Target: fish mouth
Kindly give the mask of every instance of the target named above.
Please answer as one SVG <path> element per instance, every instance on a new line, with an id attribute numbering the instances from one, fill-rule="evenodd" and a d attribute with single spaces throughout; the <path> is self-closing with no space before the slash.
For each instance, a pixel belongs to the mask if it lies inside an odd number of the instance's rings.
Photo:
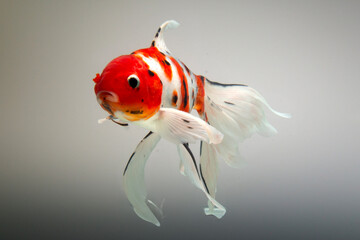
<path id="1" fill-rule="evenodd" d="M 100 105 L 104 101 L 105 101 L 117 103 L 119 100 L 119 98 L 117 94 L 113 92 L 109 91 L 99 91 L 101 92 L 97 93 L 97 99 Z"/>
<path id="2" fill-rule="evenodd" d="M 145 120 L 151 117 L 156 112 L 152 109 L 148 109 L 146 106 L 139 104 L 135 104 L 131 105 L 121 104 L 119 101 L 119 96 L 114 92 L 102 90 L 96 94 L 97 100 L 101 107 L 111 115 L 115 119 L 117 119 L 122 122 L 130 122 L 142 120 Z"/>
<path id="3" fill-rule="evenodd" d="M 114 115 L 114 112 L 112 108 L 112 105 L 114 105 L 114 103 L 118 103 L 119 99 L 118 95 L 113 92 L 109 91 L 99 91 L 101 92 L 97 93 L 97 100 L 100 105 L 108 112 L 112 115 Z"/>

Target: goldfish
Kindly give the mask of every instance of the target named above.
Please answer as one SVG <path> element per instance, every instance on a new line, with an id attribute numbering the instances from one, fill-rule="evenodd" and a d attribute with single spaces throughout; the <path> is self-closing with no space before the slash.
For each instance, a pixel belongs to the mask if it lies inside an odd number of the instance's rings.
<path id="1" fill-rule="evenodd" d="M 101 74 L 96 74 L 94 88 L 97 100 L 101 107 L 109 114 L 106 118 L 98 121 L 110 120 L 120 125 L 125 126 L 132 124 L 146 129 L 150 132 L 142 139 L 128 161 L 123 173 L 123 184 L 125 193 L 135 212 L 142 219 L 160 227 L 159 219 L 155 216 L 163 211 L 147 198 L 144 175 L 145 164 L 151 153 L 161 138 L 165 139 L 175 144 L 180 158 L 180 173 L 189 178 L 192 183 L 204 193 L 208 201 L 208 205 L 204 210 L 205 214 L 221 218 L 227 211 L 215 198 L 217 187 L 218 165 L 218 159 L 222 158 L 230 167 L 239 167 L 241 160 L 238 147 L 241 142 L 255 133 L 266 136 L 276 134 L 276 130 L 266 119 L 264 110 L 268 109 L 280 117 L 289 118 L 291 115 L 273 110 L 260 93 L 244 84 L 224 84 L 212 81 L 201 75 L 196 75 L 186 65 L 173 55 L 167 47 L 164 40 L 164 32 L 169 29 L 176 28 L 180 24 L 171 19 L 160 26 L 149 48 L 137 50 L 128 55 L 119 56 L 108 63 Z M 189 145 L 200 141 L 200 160 L 197 161 Z M 193 109 L 197 112 L 197 116 L 191 113 Z"/>

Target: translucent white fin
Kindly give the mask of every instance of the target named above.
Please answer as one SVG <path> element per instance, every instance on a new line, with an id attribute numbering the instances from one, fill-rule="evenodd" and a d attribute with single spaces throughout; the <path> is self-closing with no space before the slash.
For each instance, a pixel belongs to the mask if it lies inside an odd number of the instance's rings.
<path id="1" fill-rule="evenodd" d="M 204 192 L 209 201 L 214 206 L 215 206 L 213 209 L 209 210 L 210 209 L 205 209 L 205 214 L 209 215 L 210 214 L 216 216 L 217 218 L 221 218 L 226 212 L 226 209 L 211 196 L 208 191 L 206 184 L 203 180 L 199 171 L 197 164 L 193 155 L 187 144 L 185 144 L 179 145 L 181 144 L 177 145 L 179 155 L 184 166 L 184 170 L 185 174 L 193 184 Z"/>
<path id="2" fill-rule="evenodd" d="M 206 80 L 205 87 L 205 110 L 207 118 L 209 124 L 213 126 L 224 134 L 224 140 L 219 144 L 214 146 L 218 152 L 231 167 L 239 167 L 241 163 L 239 155 L 238 144 L 245 139 L 251 137 L 254 133 L 258 133 L 264 136 L 270 136 L 277 133 L 276 129 L 268 123 L 265 116 L 264 109 L 268 108 L 274 113 L 283 117 L 290 117 L 290 114 L 280 113 L 273 110 L 261 95 L 255 90 L 244 85 L 228 84 L 222 84 Z"/>
<path id="3" fill-rule="evenodd" d="M 173 29 L 178 27 L 180 24 L 174 20 L 170 20 L 165 22 L 159 27 L 159 28 L 153 40 L 152 45 L 153 46 L 157 47 L 159 51 L 166 52 L 170 52 L 165 43 L 163 33 L 169 29 Z"/>
<path id="4" fill-rule="evenodd" d="M 221 142 L 223 137 L 223 134 L 213 127 L 204 121 L 197 117 L 185 112 L 171 108 L 161 108 L 158 113 L 158 115 L 154 125 L 156 126 L 154 132 L 156 132 L 166 139 L 178 144 L 181 143 L 193 143 L 197 140 L 201 140 L 210 143 L 217 144 Z"/>
<path id="5" fill-rule="evenodd" d="M 201 142 L 200 149 L 200 173 L 204 183 L 211 197 L 215 199 L 217 181 L 218 169 L 218 165 L 217 154 L 215 149 L 215 145 L 210 145 L 204 142 Z M 208 208 L 204 209 L 206 215 L 215 215 L 215 217 L 218 213 L 218 210 L 211 201 L 208 201 Z"/>
<path id="6" fill-rule="evenodd" d="M 165 199 L 163 199 L 159 207 L 154 203 L 150 200 L 147 200 L 147 204 L 158 220 L 159 219 L 163 219 L 164 217 L 163 210 L 163 206 Z"/>
<path id="7" fill-rule="evenodd" d="M 150 155 L 152 151 L 161 138 L 158 134 L 150 132 L 138 145 L 134 152 L 130 158 L 124 171 L 123 180 L 124 188 L 128 199 L 132 205 L 137 215 L 141 218 L 156 225 L 156 226 L 160 226 L 160 223 L 148 206 L 149 203 L 153 206 L 156 205 L 147 199 L 147 196 L 144 179 L 144 170 L 146 162 Z M 154 207 L 156 209 L 160 208 Z"/>
<path id="8" fill-rule="evenodd" d="M 182 160 L 180 160 L 179 169 L 180 173 L 185 176 L 185 171 L 184 166 L 182 162 Z"/>

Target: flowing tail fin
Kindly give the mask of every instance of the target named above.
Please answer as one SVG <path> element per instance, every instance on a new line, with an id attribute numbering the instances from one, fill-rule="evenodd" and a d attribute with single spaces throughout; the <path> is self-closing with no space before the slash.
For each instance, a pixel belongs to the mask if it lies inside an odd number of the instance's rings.
<path id="1" fill-rule="evenodd" d="M 265 136 L 270 136 L 278 132 L 276 130 L 266 119 L 264 109 L 267 108 L 277 115 L 286 118 L 291 118 L 290 114 L 282 113 L 273 110 L 262 96 L 255 90 L 245 85 L 235 84 L 222 84 L 205 79 L 205 95 L 204 99 L 205 117 L 208 123 L 224 134 L 223 141 L 219 144 L 213 145 L 219 155 L 225 160 L 227 164 L 233 167 L 239 167 L 241 162 L 238 148 L 238 144 L 255 133 Z"/>
<path id="2" fill-rule="evenodd" d="M 201 141 L 200 150 L 200 173 L 204 184 L 210 196 L 215 199 L 216 191 L 216 187 L 218 171 L 218 163 L 217 156 L 215 148 L 216 144 L 209 144 L 205 142 Z M 213 215 L 219 218 L 225 214 L 225 208 L 220 208 L 216 206 L 209 200 L 208 203 L 208 208 L 205 208 L 204 211 L 206 215 Z"/>
<path id="3" fill-rule="evenodd" d="M 226 212 L 226 210 L 220 203 L 215 200 L 215 188 L 213 188 L 214 181 L 217 181 L 213 177 L 213 172 L 210 168 L 216 168 L 216 165 L 213 165 L 213 162 L 209 162 L 210 164 L 205 163 L 204 174 L 203 171 L 202 161 L 198 167 L 196 161 L 192 153 L 187 144 L 178 145 L 178 150 L 180 157 L 182 165 L 182 169 L 180 169 L 183 175 L 187 176 L 194 185 L 203 191 L 208 199 L 209 208 L 204 209 L 206 215 L 213 215 L 221 219 Z M 211 179 L 204 179 L 208 177 Z M 205 141 L 204 144 L 208 144 Z M 208 182 L 205 180 L 209 180 Z"/>

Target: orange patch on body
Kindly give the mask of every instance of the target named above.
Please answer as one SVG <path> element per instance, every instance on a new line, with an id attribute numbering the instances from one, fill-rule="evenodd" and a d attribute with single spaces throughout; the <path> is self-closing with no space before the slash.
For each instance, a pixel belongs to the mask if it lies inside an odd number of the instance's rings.
<path id="1" fill-rule="evenodd" d="M 202 76 L 196 76 L 196 78 L 198 90 L 194 106 L 194 109 L 198 111 L 199 116 L 202 116 L 204 112 L 204 97 L 205 93 L 204 88 L 204 82 L 205 78 Z"/>
<path id="2" fill-rule="evenodd" d="M 170 82 L 172 78 L 171 64 L 170 66 L 170 64 L 166 59 L 165 55 L 160 52 L 156 47 L 150 47 L 150 48 L 138 50 L 133 53 L 136 54 L 140 54 L 148 58 L 152 58 L 157 60 L 161 67 L 165 75 Z"/>
<path id="3" fill-rule="evenodd" d="M 113 102 L 107 102 L 107 106 L 110 107 L 111 111 L 110 113 L 111 115 L 118 111 L 122 112 L 124 118 L 130 121 L 146 120 L 153 116 L 160 108 L 160 106 L 153 106 L 149 107 L 145 105 L 137 105 L 139 106 L 131 105 L 133 106 L 125 105 Z M 109 110 L 102 105 L 103 109 L 107 111 Z"/>
<path id="4" fill-rule="evenodd" d="M 169 57 L 175 66 L 177 70 L 181 85 L 181 99 L 182 99 L 181 103 L 179 107 L 179 110 L 187 112 L 189 112 L 189 107 L 190 109 L 189 102 L 189 92 L 188 85 L 183 69 L 180 65 L 173 57 Z"/>
<path id="5" fill-rule="evenodd" d="M 177 106 L 178 95 L 176 90 L 174 90 L 172 95 L 172 99 L 171 104 L 174 108 L 175 107 Z"/>

